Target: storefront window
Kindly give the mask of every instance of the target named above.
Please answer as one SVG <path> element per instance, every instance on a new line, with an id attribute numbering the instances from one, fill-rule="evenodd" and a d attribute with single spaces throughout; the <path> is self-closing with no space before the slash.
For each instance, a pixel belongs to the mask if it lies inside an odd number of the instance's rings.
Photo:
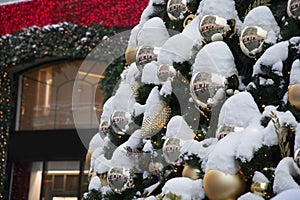
<path id="1" fill-rule="evenodd" d="M 80 75 L 85 72 L 78 72 L 82 61 L 61 61 L 63 62 L 49 64 L 42 66 L 37 70 L 26 73 L 21 77 L 22 88 L 21 93 L 21 105 L 19 111 L 19 123 L 17 124 L 18 130 L 37 130 L 70 129 L 74 129 L 75 127 L 73 116 L 74 109 L 80 110 L 80 113 L 85 123 L 80 127 L 85 128 L 90 128 L 97 127 L 98 120 L 92 117 L 92 114 L 96 112 L 98 118 L 102 110 L 103 95 L 101 90 L 97 88 L 99 80 L 101 76 L 96 74 L 86 73 L 85 76 Z M 80 104 L 72 108 L 72 95 L 74 82 L 78 73 L 79 74 L 78 77 L 83 78 L 78 88 L 82 94 L 80 97 Z M 93 65 L 92 61 L 90 64 Z"/>
<path id="2" fill-rule="evenodd" d="M 87 190 L 88 180 L 87 176 L 88 170 L 83 168 L 80 174 L 80 161 L 52 161 L 50 162 L 33 162 L 31 169 L 29 190 L 28 199 L 33 200 L 74 200 L 79 198 L 77 197 L 82 197 L 84 192 Z"/>

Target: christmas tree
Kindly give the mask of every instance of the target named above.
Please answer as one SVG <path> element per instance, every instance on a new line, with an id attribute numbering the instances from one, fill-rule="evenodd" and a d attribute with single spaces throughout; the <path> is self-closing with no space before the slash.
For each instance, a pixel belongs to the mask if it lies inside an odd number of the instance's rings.
<path id="1" fill-rule="evenodd" d="M 140 23 L 132 29 L 125 57 L 128 65 L 121 74 L 121 78 L 114 93 L 104 104 L 99 127 L 99 132 L 91 139 L 87 156 L 87 164 L 90 168 L 89 178 L 90 184 L 84 199 L 212 199 L 217 200 L 238 199 L 242 200 L 296 198 L 300 193 L 300 124 L 300 36 L 300 7 L 300 0 L 252 0 L 248 1 L 236 0 L 201 0 L 151 0 L 141 16 Z"/>

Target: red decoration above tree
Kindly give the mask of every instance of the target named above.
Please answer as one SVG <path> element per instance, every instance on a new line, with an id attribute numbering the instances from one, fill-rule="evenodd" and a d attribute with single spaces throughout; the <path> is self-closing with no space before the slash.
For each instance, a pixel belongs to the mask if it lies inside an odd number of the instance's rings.
<path id="1" fill-rule="evenodd" d="M 10 34 L 16 31 L 20 31 L 23 28 L 35 25 L 41 27 L 50 24 L 54 24 L 65 21 L 71 22 L 77 24 L 90 25 L 97 24 L 101 24 L 104 26 L 113 27 L 111 26 L 120 27 L 129 27 L 138 24 L 142 12 L 148 3 L 148 0 L 137 1 L 135 0 L 121 0 L 123 1 L 113 0 L 106 1 L 100 0 L 66 0 L 62 1 L 58 0 L 33 0 L 35 1 L 22 2 L 0 6 L 0 16 L 1 22 L 0 31 L 0 35 Z"/>

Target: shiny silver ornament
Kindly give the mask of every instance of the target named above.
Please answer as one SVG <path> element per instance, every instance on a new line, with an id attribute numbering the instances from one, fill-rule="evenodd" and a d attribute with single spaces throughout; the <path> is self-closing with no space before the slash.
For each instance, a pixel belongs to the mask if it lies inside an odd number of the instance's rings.
<path id="1" fill-rule="evenodd" d="M 114 192 L 120 194 L 127 189 L 135 187 L 134 179 L 135 175 L 135 174 L 133 169 L 128 169 L 120 167 L 111 167 L 107 175 L 107 180 L 110 187 Z"/>
<path id="2" fill-rule="evenodd" d="M 213 107 L 213 103 L 215 96 L 219 90 L 223 92 L 225 89 L 226 77 L 222 75 L 214 73 L 206 72 L 196 72 L 192 77 L 190 83 L 190 90 L 191 96 L 193 100 L 196 104 L 198 106 L 201 108 Z"/>
<path id="3" fill-rule="evenodd" d="M 121 132 L 126 133 L 126 127 L 131 119 L 131 117 L 130 113 L 123 111 L 114 111 L 112 115 L 111 116 L 111 126 L 115 133 L 117 133 Z"/>
<path id="4" fill-rule="evenodd" d="M 239 39 L 240 47 L 243 53 L 248 56 L 248 57 L 253 58 L 257 57 L 262 51 L 263 48 L 262 48 L 268 32 L 262 28 L 257 26 L 246 26 L 241 32 L 241 34 Z"/>
<path id="5" fill-rule="evenodd" d="M 300 0 L 288 0 L 287 8 L 287 12 L 288 16 L 296 20 L 300 20 Z"/>
<path id="6" fill-rule="evenodd" d="M 144 45 L 140 47 L 139 47 L 136 54 L 136 64 L 139 70 L 142 72 L 143 69 L 146 64 L 149 63 L 153 61 L 157 61 L 157 59 L 159 52 L 160 49 L 156 47 L 149 45 Z"/>
<path id="7" fill-rule="evenodd" d="M 161 64 L 158 69 L 157 74 L 159 80 L 161 84 L 165 83 L 169 78 L 171 79 L 175 77 L 176 73 L 175 68 L 174 70 L 173 66 L 166 64 Z"/>
<path id="8" fill-rule="evenodd" d="M 187 5 L 187 1 L 185 0 L 168 0 L 167 7 L 167 13 L 170 20 L 175 20 L 182 19 L 184 18 L 184 14 L 188 11 Z"/>
<path id="9" fill-rule="evenodd" d="M 107 134 L 107 130 L 109 126 L 108 123 L 108 121 L 104 120 L 103 119 L 100 123 L 99 128 L 99 133 L 102 139 L 104 139 L 105 138 Z"/>
<path id="10" fill-rule="evenodd" d="M 234 132 L 239 132 L 245 129 L 243 127 L 233 126 L 235 125 L 230 125 L 222 124 L 224 125 L 220 125 L 217 130 L 216 133 L 216 138 L 219 140 L 223 138 L 229 134 L 229 133 Z"/>
<path id="11" fill-rule="evenodd" d="M 224 38 L 231 30 L 231 28 L 226 19 L 215 15 L 204 15 L 200 22 L 199 29 L 200 33 L 204 39 L 205 42 L 210 42 L 216 40 L 223 40 L 223 36 Z M 214 39 L 214 38 L 218 38 L 219 39 Z"/>
<path id="12" fill-rule="evenodd" d="M 177 138 L 167 138 L 164 143 L 163 146 L 163 154 L 166 162 L 169 163 L 173 163 L 178 160 L 179 156 L 181 155 L 180 150 L 183 144 L 183 141 L 181 139 Z"/>

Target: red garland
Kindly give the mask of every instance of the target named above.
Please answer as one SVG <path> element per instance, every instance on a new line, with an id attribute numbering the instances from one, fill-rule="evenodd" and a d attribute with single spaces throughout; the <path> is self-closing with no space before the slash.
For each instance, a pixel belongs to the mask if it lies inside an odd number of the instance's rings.
<path id="1" fill-rule="evenodd" d="M 138 23 L 142 12 L 147 5 L 149 0 L 144 0 L 140 1 L 134 0 L 68 0 L 34 0 L 30 1 L 0 6 L 0 17 L 1 21 L 0 28 L 0 36 L 18 31 L 25 27 L 29 27 L 35 25 L 40 27 L 51 24 L 54 24 L 65 21 L 77 24 L 89 25 L 98 24 L 110 27 L 114 26 L 119 27 L 125 27 L 137 25 Z"/>

